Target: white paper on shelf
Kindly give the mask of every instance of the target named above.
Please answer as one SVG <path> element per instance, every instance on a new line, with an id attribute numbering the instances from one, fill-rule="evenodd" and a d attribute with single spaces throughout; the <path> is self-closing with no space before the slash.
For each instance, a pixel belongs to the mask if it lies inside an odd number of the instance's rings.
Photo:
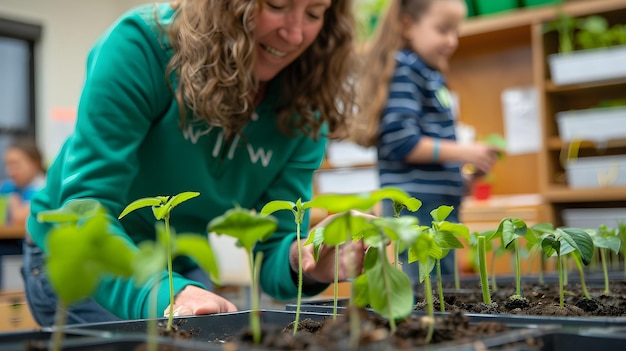
<path id="1" fill-rule="evenodd" d="M 540 152 L 542 145 L 541 131 L 538 100 L 538 93 L 536 89 L 532 87 L 515 87 L 503 91 L 501 96 L 503 111 L 506 143 L 507 145 L 507 153 L 511 155 L 533 153 Z"/>

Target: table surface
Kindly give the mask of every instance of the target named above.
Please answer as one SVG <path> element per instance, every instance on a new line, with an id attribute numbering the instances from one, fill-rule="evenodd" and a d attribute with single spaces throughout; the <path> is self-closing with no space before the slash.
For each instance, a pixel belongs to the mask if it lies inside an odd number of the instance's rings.
<path id="1" fill-rule="evenodd" d="M 25 233 L 25 229 L 24 227 L 16 226 L 0 226 L 0 240 L 5 239 L 20 239 L 24 238 Z"/>

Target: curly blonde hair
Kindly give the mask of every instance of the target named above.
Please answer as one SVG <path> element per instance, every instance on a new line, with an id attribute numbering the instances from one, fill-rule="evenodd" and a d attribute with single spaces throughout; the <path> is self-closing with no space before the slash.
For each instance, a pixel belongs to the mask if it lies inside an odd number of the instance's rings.
<path id="1" fill-rule="evenodd" d="M 176 76 L 177 84 L 175 95 L 181 109 L 181 126 L 187 123 L 187 107 L 196 118 L 203 119 L 211 125 L 222 127 L 227 138 L 239 133 L 250 120 L 254 109 L 253 93 L 259 86 L 252 74 L 255 57 L 254 19 L 263 6 L 262 0 L 180 0 L 173 4 L 177 11 L 175 20 L 166 30 L 174 52 L 167 68 L 167 77 Z M 348 114 L 353 111 L 356 103 L 355 91 L 349 80 L 354 66 L 354 19 L 352 13 L 352 0 L 333 1 L 331 7 L 325 12 L 324 25 L 315 41 L 303 54 L 278 75 L 284 106 L 278 106 L 278 126 L 283 133 L 293 136 L 296 129 L 314 138 L 318 136 L 322 125 L 327 122 L 330 133 L 344 129 Z"/>

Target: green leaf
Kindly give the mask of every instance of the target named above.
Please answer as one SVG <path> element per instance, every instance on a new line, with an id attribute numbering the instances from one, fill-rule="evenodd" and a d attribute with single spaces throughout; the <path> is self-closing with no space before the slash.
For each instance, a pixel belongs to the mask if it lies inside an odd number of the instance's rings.
<path id="1" fill-rule="evenodd" d="M 351 239 L 353 235 L 367 229 L 369 224 L 366 218 L 361 216 L 354 216 L 349 212 L 345 212 L 335 216 L 332 220 L 327 223 L 324 232 L 324 244 L 331 246 L 339 245 Z"/>
<path id="2" fill-rule="evenodd" d="M 420 277 L 419 278 L 420 283 L 424 282 L 425 277 L 430 275 L 436 264 L 436 260 L 432 257 L 428 257 L 426 261 L 422 262 L 423 261 L 419 261 L 419 273 Z"/>
<path id="3" fill-rule="evenodd" d="M 207 238 L 191 234 L 182 234 L 177 237 L 177 249 L 176 256 L 183 255 L 190 257 L 207 273 L 215 284 L 220 285 L 220 278 L 218 262 L 210 245 Z"/>
<path id="4" fill-rule="evenodd" d="M 37 217 L 39 222 L 64 223 L 74 223 L 79 221 L 80 219 L 105 213 L 105 211 L 101 204 L 96 200 L 90 199 L 74 199 L 69 201 L 62 207 L 58 209 L 40 212 Z"/>
<path id="5" fill-rule="evenodd" d="M 398 218 L 386 217 L 372 218 L 371 223 L 381 230 L 386 237 L 393 241 L 401 240 L 402 241 L 409 244 L 415 241 L 416 238 L 419 233 L 419 228 L 417 225 L 417 218 L 413 216 L 402 216 Z"/>
<path id="6" fill-rule="evenodd" d="M 403 190 L 399 188 L 391 187 L 386 187 L 381 189 L 374 191 L 371 195 L 377 202 L 386 199 L 392 200 L 394 202 L 402 205 L 412 212 L 416 211 L 421 207 L 422 203 L 421 201 L 411 196 Z"/>
<path id="7" fill-rule="evenodd" d="M 621 241 L 618 237 L 614 236 L 610 237 L 605 237 L 597 235 L 593 237 L 593 242 L 596 247 L 612 250 L 615 254 L 619 254 L 620 249 L 621 245 Z"/>
<path id="8" fill-rule="evenodd" d="M 319 250 L 323 244 L 324 242 L 324 227 L 318 227 L 314 229 L 314 230 L 310 232 L 308 237 L 304 244 L 305 245 L 313 244 L 314 246 L 314 258 L 317 262 L 319 255 Z"/>
<path id="9" fill-rule="evenodd" d="M 142 198 L 134 201 L 127 206 L 118 217 L 119 220 L 124 217 L 128 214 L 138 209 L 146 207 L 151 207 L 158 206 L 162 205 L 162 201 L 157 198 L 151 197 L 149 198 Z"/>
<path id="10" fill-rule="evenodd" d="M 373 268 L 377 263 L 379 259 L 379 252 L 378 248 L 374 247 L 370 247 L 366 252 L 363 263 L 363 269 L 366 270 Z"/>
<path id="11" fill-rule="evenodd" d="M 388 261 L 379 259 L 374 267 L 365 271 L 368 278 L 369 286 L 369 298 L 372 309 L 377 313 L 384 318 L 390 318 L 399 319 L 404 318 L 412 312 L 413 308 L 413 295 L 411 283 L 407 275 L 391 266 Z"/>
<path id="12" fill-rule="evenodd" d="M 369 193 L 362 193 L 360 194 L 341 195 L 335 194 L 322 194 L 315 197 L 309 202 L 309 206 L 315 208 L 321 208 L 333 213 L 340 213 L 352 210 L 368 211 L 379 201 L 371 197 Z"/>
<path id="13" fill-rule="evenodd" d="M 506 218 L 502 219 L 496 232 L 496 235 L 502 237 L 505 247 L 508 248 L 513 241 L 518 238 L 526 235 L 527 231 L 527 227 L 525 222 L 520 219 L 514 218 Z"/>
<path id="14" fill-rule="evenodd" d="M 135 285 L 138 286 L 144 285 L 149 279 L 157 277 L 166 269 L 167 257 L 166 248 L 161 245 L 160 243 L 151 241 L 143 241 L 138 246 L 139 250 L 132 261 L 133 272 L 134 270 Z"/>
<path id="15" fill-rule="evenodd" d="M 172 197 L 168 200 L 169 210 L 170 211 L 177 206 L 182 203 L 186 201 L 196 197 L 200 195 L 200 193 L 198 192 L 182 192 Z"/>
<path id="16" fill-rule="evenodd" d="M 542 249 L 548 258 L 549 257 L 553 256 L 556 252 L 556 254 L 560 254 L 560 250 L 561 242 L 555 238 L 556 237 L 552 234 L 543 237 L 541 244 Z"/>
<path id="17" fill-rule="evenodd" d="M 439 230 L 434 233 L 434 237 L 436 245 L 443 249 L 460 249 L 464 248 L 463 244 L 460 242 L 452 232 Z"/>
<path id="18" fill-rule="evenodd" d="M 277 222 L 275 218 L 271 216 L 262 216 L 258 214 L 254 214 L 248 210 L 240 208 L 235 208 L 227 211 L 224 215 L 217 217 L 210 221 L 206 230 L 220 234 L 228 235 L 237 239 L 240 244 L 248 251 L 252 250 L 256 242 L 265 240 L 277 229 Z"/>
<path id="19" fill-rule="evenodd" d="M 427 260 L 432 248 L 433 249 L 437 247 L 433 237 L 427 231 L 422 231 L 417 237 L 414 243 L 409 246 L 408 257 L 408 262 L 410 263 L 418 261 L 422 262 Z"/>
<path id="20" fill-rule="evenodd" d="M 587 266 L 591 261 L 593 256 L 594 250 L 593 240 L 589 234 L 585 230 L 576 228 L 563 228 L 562 231 L 567 235 L 563 235 L 566 239 L 568 235 L 576 245 L 573 245 L 577 250 L 581 256 L 582 262 Z M 571 242 L 567 241 L 569 242 L 571 246 Z"/>
<path id="21" fill-rule="evenodd" d="M 130 277 L 133 273 L 132 262 L 136 254 L 127 241 L 121 237 L 110 234 L 106 234 L 97 243 L 98 247 L 94 248 L 97 253 L 99 262 L 103 265 L 104 270 L 109 273 L 119 277 Z"/>
<path id="22" fill-rule="evenodd" d="M 455 237 L 460 237 L 466 240 L 470 240 L 470 236 L 469 229 L 466 225 L 459 223 L 452 223 L 444 221 L 438 225 L 440 231 L 446 231 L 452 233 Z"/>
<path id="23" fill-rule="evenodd" d="M 441 222 L 445 220 L 450 214 L 454 209 L 454 207 L 445 205 L 442 205 L 435 209 L 430 212 L 431 216 L 435 222 Z"/>
<path id="24" fill-rule="evenodd" d="M 366 307 L 370 305 L 369 294 L 369 283 L 368 278 L 366 274 L 361 274 L 354 279 L 352 287 L 354 295 L 354 304 L 359 307 Z"/>
<path id="25" fill-rule="evenodd" d="M 295 211 L 296 204 L 290 201 L 276 200 L 272 201 L 271 201 L 264 205 L 260 212 L 261 216 L 266 216 L 271 214 L 277 211 L 284 210 L 285 210 Z"/>

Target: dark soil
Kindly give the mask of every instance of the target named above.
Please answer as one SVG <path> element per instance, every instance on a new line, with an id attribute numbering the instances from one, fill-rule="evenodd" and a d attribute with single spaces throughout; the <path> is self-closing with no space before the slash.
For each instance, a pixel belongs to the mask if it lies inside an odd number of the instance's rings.
<path id="1" fill-rule="evenodd" d="M 300 322 L 297 335 L 293 335 L 293 325 L 289 325 L 283 330 L 263 330 L 262 345 L 255 346 L 254 350 L 325 350 L 330 351 L 349 350 L 349 321 L 346 308 L 334 321 L 330 318 L 323 321 L 315 321 L 307 319 Z M 425 341 L 427 333 L 428 317 L 413 315 L 397 324 L 397 331 L 393 334 L 389 334 L 389 322 L 363 310 L 359 310 L 360 318 L 360 327 L 359 350 L 400 350 L 413 348 L 426 345 Z M 476 324 L 470 324 L 468 318 L 459 312 L 454 312 L 447 316 L 436 317 L 433 337 L 431 343 L 438 343 L 450 341 L 468 342 L 479 338 L 508 330 L 507 326 L 501 323 L 483 322 Z M 225 343 L 223 351 L 234 351 L 249 350 L 252 345 L 252 333 L 248 330 Z"/>
<path id="2" fill-rule="evenodd" d="M 491 292 L 492 303 L 488 305 L 482 303 L 483 299 L 480 287 L 476 285 L 473 289 L 466 287 L 458 291 L 452 288 L 444 288 L 444 298 L 446 311 L 462 311 L 467 313 L 508 314 L 547 316 L 565 316 L 588 317 L 600 316 L 605 317 L 626 316 L 626 282 L 611 282 L 610 287 L 610 294 L 605 294 L 603 285 L 587 283 L 587 286 L 591 299 L 585 298 L 580 283 L 571 283 L 565 286 L 565 302 L 564 307 L 559 307 L 559 291 L 557 283 L 540 285 L 536 283 L 526 283 L 522 285 L 523 296 L 527 301 L 516 300 L 512 301 L 508 298 L 516 293 L 514 284 L 508 284 L 504 286 L 500 286 L 496 292 Z M 433 290 L 436 311 L 440 311 L 437 291 Z M 425 302 L 420 302 L 415 306 L 416 310 L 425 310 Z M 417 293 L 419 298 L 423 295 L 423 291 Z"/>

